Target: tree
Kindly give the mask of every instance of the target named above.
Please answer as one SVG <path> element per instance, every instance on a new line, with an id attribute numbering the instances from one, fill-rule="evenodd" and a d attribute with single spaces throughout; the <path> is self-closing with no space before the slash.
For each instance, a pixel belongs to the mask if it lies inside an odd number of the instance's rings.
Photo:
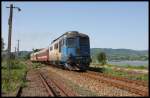
<path id="1" fill-rule="evenodd" d="M 99 62 L 99 64 L 100 62 L 102 66 L 103 65 L 107 63 L 106 60 L 107 60 L 106 55 L 104 52 L 102 52 L 98 54 L 97 58 Z"/>
<path id="2" fill-rule="evenodd" d="M 32 49 L 33 53 L 37 52 L 41 49 Z"/>
<path id="3" fill-rule="evenodd" d="M 23 58 L 27 60 L 30 59 L 30 54 L 32 53 L 29 53 Z"/>

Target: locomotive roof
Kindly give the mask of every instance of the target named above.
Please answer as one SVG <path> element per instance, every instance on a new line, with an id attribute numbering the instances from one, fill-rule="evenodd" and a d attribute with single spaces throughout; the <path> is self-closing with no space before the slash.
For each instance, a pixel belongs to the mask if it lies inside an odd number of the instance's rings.
<path id="1" fill-rule="evenodd" d="M 43 48 L 39 51 L 34 53 L 38 54 L 47 50 L 48 50 L 48 47 L 44 48 Z"/>
<path id="2" fill-rule="evenodd" d="M 88 37 L 86 34 L 80 33 L 76 31 L 69 31 L 71 32 L 66 32 L 67 34 L 66 33 L 67 37 L 74 37 L 79 36 L 84 37 Z"/>
<path id="3" fill-rule="evenodd" d="M 87 37 L 88 39 L 88 35 L 81 33 L 80 33 L 77 31 L 69 31 L 65 33 L 59 37 L 52 41 L 52 43 L 59 39 L 60 38 L 65 35 L 68 37 L 66 38 L 73 37 L 77 37 L 78 36 L 83 37 Z"/>
<path id="4" fill-rule="evenodd" d="M 44 48 L 39 49 L 39 51 L 31 53 L 31 55 L 35 55 L 47 50 L 48 50 L 48 47 Z"/>

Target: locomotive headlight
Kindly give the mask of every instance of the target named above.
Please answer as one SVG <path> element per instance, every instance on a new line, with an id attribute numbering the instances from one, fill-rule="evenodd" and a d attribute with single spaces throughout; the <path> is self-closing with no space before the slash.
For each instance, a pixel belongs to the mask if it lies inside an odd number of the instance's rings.
<path id="1" fill-rule="evenodd" d="M 67 61 L 69 63 L 73 63 L 75 60 L 74 56 L 71 54 L 69 54 Z"/>

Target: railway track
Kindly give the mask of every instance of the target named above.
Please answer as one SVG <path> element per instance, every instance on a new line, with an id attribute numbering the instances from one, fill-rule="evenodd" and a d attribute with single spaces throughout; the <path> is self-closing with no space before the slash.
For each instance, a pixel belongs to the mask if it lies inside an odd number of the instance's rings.
<path id="1" fill-rule="evenodd" d="M 88 72 L 79 73 L 82 74 L 84 76 L 89 77 L 93 79 L 95 79 L 103 82 L 116 87 L 122 89 L 126 90 L 139 95 L 144 96 L 148 96 L 149 92 L 148 94 L 148 84 L 146 82 L 135 80 L 131 80 L 124 78 L 111 76 L 111 75 L 101 73 L 90 71 L 86 71 Z M 76 73 L 78 73 L 77 71 Z"/>
<path id="2" fill-rule="evenodd" d="M 42 82 L 44 85 L 46 89 L 49 96 L 54 96 L 55 93 L 54 93 L 53 89 L 50 88 L 52 87 L 50 87 L 45 79 L 41 73 L 39 73 L 40 78 L 42 81 Z"/>
<path id="3" fill-rule="evenodd" d="M 61 97 L 74 96 L 78 96 L 78 94 L 73 91 L 60 80 L 55 73 L 49 72 L 48 72 L 45 70 L 40 69 L 42 68 L 38 69 L 33 69 L 31 68 L 33 67 L 29 66 L 30 72 L 29 70 L 30 74 L 28 72 L 28 78 L 25 78 L 30 82 L 28 83 L 33 85 L 28 85 L 25 89 L 21 87 L 18 90 L 16 94 L 17 97 L 24 96 L 39 96 L 43 95 L 43 96 L 47 95 L 45 96 L 56 97 Z M 32 63 L 28 62 L 27 61 L 28 65 L 31 65 L 31 64 Z M 32 87 L 35 91 L 32 92 Z M 47 74 L 50 73 L 51 75 Z M 21 90 L 24 89 L 23 91 Z M 39 90 L 40 90 L 39 92 L 38 90 Z M 37 94 L 37 90 L 38 92 Z M 38 86 L 40 87 L 37 87 Z"/>
<path id="4" fill-rule="evenodd" d="M 78 73 L 78 74 L 88 78 L 94 79 L 107 84 L 118 88 L 126 90 L 135 94 L 137 94 L 141 96 L 148 96 L 148 88 L 147 84 L 143 84 L 146 82 L 142 82 L 130 80 L 119 77 L 115 77 L 110 75 L 105 74 L 91 71 L 83 72 L 80 73 L 81 72 L 75 72 L 71 71 L 71 72 L 76 73 Z M 56 73 L 50 72 L 51 75 L 46 74 L 49 72 L 46 72 L 38 70 L 39 76 L 46 89 L 49 96 L 54 96 L 58 97 L 63 96 L 78 96 L 77 94 L 66 88 L 66 86 L 62 83 L 60 79 L 53 79 L 54 76 L 56 78 L 57 75 L 54 74 Z M 67 70 L 63 70 L 68 72 L 70 71 Z"/>
<path id="5" fill-rule="evenodd" d="M 39 76 L 41 81 L 39 82 L 43 82 L 42 83 L 46 89 L 46 94 L 47 92 L 48 96 L 53 97 L 62 97 L 73 96 L 77 96 L 79 95 L 73 92 L 74 91 L 69 90 L 65 87 L 63 83 L 57 83 L 59 82 L 47 76 L 42 72 L 40 72 L 39 70 L 37 71 L 38 75 Z M 22 96 L 22 89 L 24 88 L 20 87 L 18 90 L 17 95 L 16 93 L 16 97 L 18 97 Z"/>
<path id="6" fill-rule="evenodd" d="M 87 77 L 91 77 L 90 78 L 98 80 L 108 84 L 122 89 L 127 90 L 133 93 L 143 96 L 148 96 L 148 87 L 146 87 L 142 85 L 140 85 L 141 83 L 138 84 L 137 82 L 128 80 L 127 79 L 117 78 L 119 77 L 114 77 L 107 75 L 94 72 L 90 71 L 87 71 L 87 73 L 80 73 L 83 75 Z"/>
<path id="7" fill-rule="evenodd" d="M 39 71 L 40 79 L 41 77 L 42 82 L 46 88 L 49 95 L 50 96 L 56 97 L 65 96 L 76 96 L 78 95 L 74 93 L 66 88 L 63 83 L 57 83 L 59 82 L 45 75 L 43 75 L 45 74 Z"/>

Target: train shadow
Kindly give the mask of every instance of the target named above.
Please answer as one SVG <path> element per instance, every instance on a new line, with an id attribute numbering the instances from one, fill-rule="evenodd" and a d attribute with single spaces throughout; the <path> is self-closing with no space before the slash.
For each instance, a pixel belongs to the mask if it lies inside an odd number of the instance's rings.
<path id="1" fill-rule="evenodd" d="M 105 68 L 93 67 L 89 67 L 89 69 L 87 70 L 91 71 L 103 73 L 105 70 Z"/>
<path id="2" fill-rule="evenodd" d="M 105 68 L 94 67 L 90 67 L 86 70 L 73 70 L 76 72 L 82 72 L 80 73 L 84 72 L 91 71 L 102 73 L 105 71 Z"/>
<path id="3" fill-rule="evenodd" d="M 88 70 L 75 70 L 75 72 L 82 72 L 80 73 L 85 72 Z"/>

